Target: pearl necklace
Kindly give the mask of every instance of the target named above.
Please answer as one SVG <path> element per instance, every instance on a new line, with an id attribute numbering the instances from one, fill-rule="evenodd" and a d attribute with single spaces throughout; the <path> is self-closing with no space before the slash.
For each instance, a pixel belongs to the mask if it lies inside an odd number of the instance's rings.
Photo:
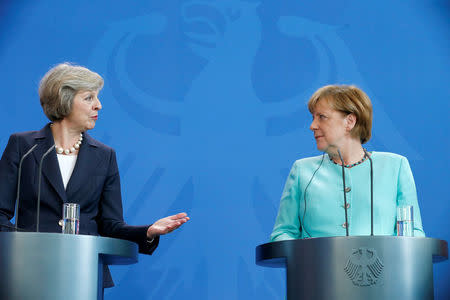
<path id="1" fill-rule="evenodd" d="M 63 154 L 68 155 L 71 153 L 73 153 L 79 149 L 81 145 L 83 139 L 83 135 L 84 134 L 80 133 L 80 136 L 77 142 L 69 149 L 64 149 L 55 145 L 56 151 L 59 154 Z"/>

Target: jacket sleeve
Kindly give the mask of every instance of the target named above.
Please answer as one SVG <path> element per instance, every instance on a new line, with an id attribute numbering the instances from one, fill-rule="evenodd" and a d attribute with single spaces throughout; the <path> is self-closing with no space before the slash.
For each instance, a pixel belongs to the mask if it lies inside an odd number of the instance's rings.
<path id="1" fill-rule="evenodd" d="M 97 222 L 99 226 L 99 231 L 100 235 L 132 241 L 138 244 L 140 253 L 146 254 L 150 254 L 157 248 L 159 241 L 159 237 L 157 237 L 152 241 L 148 241 L 146 233 L 149 225 L 143 226 L 133 226 L 126 224 L 123 219 L 122 198 L 121 200 L 120 178 L 116 158 L 114 150 L 111 150 L 108 172 L 100 199 L 99 210 L 99 214 L 97 217 Z"/>
<path id="2" fill-rule="evenodd" d="M 284 189 L 281 197 L 279 210 L 271 237 L 271 241 L 276 241 L 294 239 L 300 238 L 301 234 L 300 230 L 299 203 L 300 194 L 298 172 L 298 168 L 295 162 L 286 181 Z"/>
<path id="3" fill-rule="evenodd" d="M 10 220 L 14 217 L 15 202 L 16 196 L 17 176 L 19 160 L 20 156 L 17 138 L 15 135 L 11 135 L 2 156 L 0 163 L 0 231 L 10 231 L 9 227 L 13 226 Z"/>
<path id="4" fill-rule="evenodd" d="M 417 196 L 416 187 L 411 169 L 408 160 L 404 157 L 402 157 L 399 172 L 398 182 L 397 199 L 397 206 L 413 205 L 414 227 L 414 236 L 419 236 L 424 237 L 425 235 L 422 225 L 421 216 Z"/>

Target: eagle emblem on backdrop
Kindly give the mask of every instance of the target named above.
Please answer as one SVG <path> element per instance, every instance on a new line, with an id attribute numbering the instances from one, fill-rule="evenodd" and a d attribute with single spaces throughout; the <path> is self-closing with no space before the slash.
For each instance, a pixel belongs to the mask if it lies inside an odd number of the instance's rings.
<path id="1" fill-rule="evenodd" d="M 292 141 L 312 139 L 309 130 L 309 113 L 304 103 L 317 87 L 330 82 L 338 82 L 344 78 L 352 78 L 357 82 L 364 82 L 349 48 L 338 33 L 346 28 L 320 23 L 307 17 L 277 10 L 280 5 L 275 2 L 229 0 L 223 1 L 167 1 L 163 4 L 155 4 L 144 14 L 111 23 L 93 50 L 90 64 L 106 77 L 107 85 L 103 91 L 104 98 L 109 100 L 109 111 L 96 129 L 104 142 L 113 144 L 118 153 L 122 180 L 127 188 L 124 196 L 125 213 L 130 221 L 138 223 L 148 217 L 147 212 L 175 212 L 181 209 L 198 218 L 175 239 L 168 238 L 161 245 L 161 258 L 152 263 L 151 270 L 158 281 L 154 283 L 150 294 L 145 284 L 139 284 L 139 273 L 148 275 L 148 263 L 129 269 L 117 270 L 114 275 L 124 285 L 133 286 L 136 295 L 154 299 L 167 298 L 226 299 L 277 298 L 279 289 L 284 286 L 283 274 L 257 271 L 252 260 L 242 254 L 272 230 L 270 222 L 275 216 L 279 190 L 288 172 L 286 158 L 298 156 L 298 151 Z M 229 245 L 225 253 L 223 247 L 224 235 L 210 235 L 206 247 L 199 233 L 210 226 L 210 216 L 231 216 L 220 223 L 233 234 L 232 238 L 243 242 Z M 386 113 L 378 111 L 379 124 L 389 128 L 388 132 L 397 132 Z M 187 245 L 195 256 L 188 261 L 180 255 L 175 243 Z M 403 144 L 398 134 L 379 137 L 384 142 Z M 236 220 L 250 217 L 249 224 L 245 229 Z M 213 287 L 235 285 L 237 280 L 237 289 L 218 289 Z M 209 286 L 200 293 L 194 282 Z M 151 149 L 148 155 L 142 155 L 142 149 Z M 116 289 L 126 297 L 129 291 Z M 238 175 L 236 169 L 250 171 Z M 222 259 L 218 262 L 216 253 L 221 253 Z M 214 271 L 218 268 L 224 271 L 220 274 Z"/>
<path id="2" fill-rule="evenodd" d="M 345 272 L 354 285 L 359 286 L 369 286 L 377 284 L 382 274 L 384 266 L 377 254 L 376 249 L 362 247 L 358 249 L 353 249 L 351 254 L 344 269 Z"/>

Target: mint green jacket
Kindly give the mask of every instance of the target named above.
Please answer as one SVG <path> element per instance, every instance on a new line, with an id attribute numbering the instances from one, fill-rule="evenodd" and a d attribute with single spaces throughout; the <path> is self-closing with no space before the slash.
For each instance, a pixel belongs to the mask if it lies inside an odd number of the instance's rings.
<path id="1" fill-rule="evenodd" d="M 325 154 L 322 164 L 312 179 L 313 174 L 319 166 L 322 160 L 322 156 L 313 157 L 297 160 L 294 164 L 287 179 L 282 195 L 278 214 L 270 240 L 274 241 L 312 237 L 345 236 L 346 230 L 344 226 L 345 220 L 345 215 L 342 176 L 342 167 L 335 164 Z M 424 236 L 414 180 L 408 161 L 405 157 L 391 153 L 379 152 L 372 152 L 371 157 L 373 161 L 374 235 L 396 235 L 396 222 L 397 206 L 412 205 L 414 212 L 414 236 Z M 371 214 L 370 203 L 370 163 L 368 160 L 352 168 L 345 168 L 346 187 L 351 188 L 347 192 L 349 235 L 370 235 L 370 218 Z"/>

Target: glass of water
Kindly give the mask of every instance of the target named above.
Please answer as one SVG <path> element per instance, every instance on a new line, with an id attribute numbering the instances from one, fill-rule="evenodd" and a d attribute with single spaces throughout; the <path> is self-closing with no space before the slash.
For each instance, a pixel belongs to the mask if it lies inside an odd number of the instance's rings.
<path id="1" fill-rule="evenodd" d="M 63 206 L 63 216 L 61 222 L 62 220 L 62 233 L 65 234 L 78 234 L 79 232 L 80 207 L 79 204 L 73 203 L 64 203 Z"/>
<path id="2" fill-rule="evenodd" d="M 397 208 L 397 235 L 400 236 L 410 236 L 410 237 L 414 236 L 414 229 L 413 210 L 413 206 L 409 205 L 407 206 L 401 206 Z"/>

